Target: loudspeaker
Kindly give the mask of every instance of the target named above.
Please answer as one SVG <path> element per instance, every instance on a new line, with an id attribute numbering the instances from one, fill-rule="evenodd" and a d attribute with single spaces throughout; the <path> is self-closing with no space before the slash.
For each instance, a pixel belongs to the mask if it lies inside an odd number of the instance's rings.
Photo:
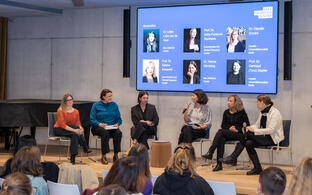
<path id="1" fill-rule="evenodd" d="M 123 35 L 123 77 L 130 77 L 130 50 L 131 46 L 130 33 L 130 9 L 125 9 L 124 12 L 124 16 Z"/>
<path id="2" fill-rule="evenodd" d="M 290 0 L 289 2 L 285 2 L 284 7 L 284 80 L 291 80 L 292 78 L 292 24 L 293 20 L 292 9 L 292 3 Z"/>

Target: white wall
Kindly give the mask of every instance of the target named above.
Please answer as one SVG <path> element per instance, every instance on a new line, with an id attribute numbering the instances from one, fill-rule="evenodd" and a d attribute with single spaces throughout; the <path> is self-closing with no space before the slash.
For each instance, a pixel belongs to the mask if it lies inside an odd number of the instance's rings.
<path id="1" fill-rule="evenodd" d="M 131 37 L 133 45 L 131 52 L 131 78 L 122 78 L 122 59 L 123 7 L 115 7 L 113 8 L 83 9 L 67 10 L 60 16 L 15 18 L 9 25 L 8 94 L 9 99 L 39 98 L 44 99 L 60 99 L 65 92 L 70 92 L 78 100 L 97 100 L 101 89 L 108 88 L 113 90 L 114 99 L 118 104 L 122 115 L 123 123 L 121 128 L 123 132 L 122 149 L 126 150 L 129 146 L 129 133 L 131 125 L 130 109 L 136 102 L 137 93 L 135 87 L 135 76 L 136 50 L 135 46 L 136 10 L 132 7 L 131 14 Z M 305 156 L 311 156 L 312 152 L 311 132 L 312 118 L 310 103 L 312 92 L 311 86 L 312 82 L 310 75 L 312 71 L 311 61 L 312 39 L 312 2 L 308 0 L 293 1 L 294 8 L 293 37 L 293 81 L 283 81 L 283 4 L 281 0 L 280 8 L 279 61 L 278 94 L 271 96 L 276 105 L 280 110 L 284 119 L 292 119 L 293 156 L 296 163 Z M 182 117 L 181 110 L 185 103 L 189 101 L 191 93 L 163 92 L 150 92 L 150 102 L 156 105 L 160 117 L 159 132 L 159 138 L 168 140 L 172 142 L 174 148 L 177 144 L 177 140 L 182 124 Z M 213 124 L 211 135 L 212 139 L 220 126 L 222 114 L 226 107 L 227 96 L 231 94 L 210 93 L 208 103 L 213 113 Z M 256 95 L 240 94 L 250 120 L 254 122 L 257 116 L 256 101 Z M 276 155 L 274 161 L 281 164 L 289 164 L 288 153 L 282 152 Z M 37 130 L 37 138 L 39 143 L 45 143 L 46 130 Z M 260 153 L 260 157 L 263 162 L 268 162 L 268 154 Z M 89 142 L 94 145 L 94 138 Z"/>

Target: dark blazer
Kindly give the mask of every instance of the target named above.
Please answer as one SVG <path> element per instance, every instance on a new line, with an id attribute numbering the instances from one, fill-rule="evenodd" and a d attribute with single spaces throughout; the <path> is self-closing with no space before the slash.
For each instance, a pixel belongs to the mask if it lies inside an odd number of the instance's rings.
<path id="1" fill-rule="evenodd" d="M 195 39 L 195 44 L 197 44 L 199 48 L 199 49 L 198 51 L 193 50 L 195 49 L 189 49 L 189 44 L 190 40 L 188 38 L 186 41 L 185 39 L 184 46 L 184 52 L 200 52 L 200 44 L 200 40 L 199 39 Z"/>
<path id="2" fill-rule="evenodd" d="M 148 81 L 146 76 L 143 76 L 143 82 L 145 83 L 149 82 Z M 154 84 L 155 83 L 159 82 L 158 81 L 157 77 L 153 77 Z"/>
<path id="3" fill-rule="evenodd" d="M 152 121 L 154 124 L 154 126 L 150 126 L 144 125 L 143 126 L 147 128 L 152 128 L 156 135 L 157 130 L 157 126 L 159 122 L 159 118 L 157 113 L 156 108 L 155 106 L 151 104 L 147 104 L 146 107 L 146 111 L 145 109 L 146 115 L 146 120 Z M 141 125 L 143 125 L 138 121 L 143 120 L 143 115 L 141 111 L 140 105 L 138 103 L 137 105 L 132 107 L 131 110 L 131 119 L 135 127 Z M 131 132 L 131 137 L 132 135 L 135 132 Z"/>
<path id="4" fill-rule="evenodd" d="M 200 82 L 200 76 L 199 75 L 195 73 L 194 76 L 193 80 L 193 84 L 199 84 Z M 190 77 L 187 75 L 186 74 L 183 78 L 183 83 L 188 84 L 190 83 Z"/>
<path id="5" fill-rule="evenodd" d="M 234 52 L 244 52 L 245 50 L 245 48 L 243 44 L 241 44 L 243 43 L 239 41 L 235 47 L 234 50 Z M 228 43 L 227 46 L 227 50 L 229 46 L 229 45 Z"/>

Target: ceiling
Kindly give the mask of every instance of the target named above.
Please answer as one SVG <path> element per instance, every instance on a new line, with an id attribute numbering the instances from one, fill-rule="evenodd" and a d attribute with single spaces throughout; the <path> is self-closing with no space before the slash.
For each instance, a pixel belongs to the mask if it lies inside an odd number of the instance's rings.
<path id="1" fill-rule="evenodd" d="M 122 6 L 141 6 L 164 5 L 180 4 L 203 3 L 210 3 L 221 2 L 236 1 L 234 0 L 0 0 L 0 16 L 12 18 L 17 17 L 27 16 L 48 15 L 62 14 L 62 10 L 67 9 L 88 8 Z M 80 6 L 75 6 L 76 3 L 84 5 Z M 235 0 L 238 1 L 243 1 L 241 0 Z"/>

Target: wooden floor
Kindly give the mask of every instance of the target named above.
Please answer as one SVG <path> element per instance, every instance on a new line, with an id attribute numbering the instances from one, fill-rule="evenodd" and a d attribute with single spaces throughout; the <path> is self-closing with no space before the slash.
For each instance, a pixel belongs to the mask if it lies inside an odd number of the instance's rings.
<path id="1" fill-rule="evenodd" d="M 212 167 L 215 163 L 213 165 L 205 166 L 200 166 L 205 163 L 204 160 L 199 158 L 196 163 L 197 167 L 197 173 L 205 179 L 207 180 L 225 182 L 234 182 L 236 190 L 238 194 L 257 194 L 258 176 L 247 176 L 246 174 L 247 170 L 235 170 L 241 166 L 235 167 L 223 165 L 223 170 L 218 172 L 213 172 Z M 112 153 L 108 154 L 109 165 L 104 165 L 100 163 L 100 151 L 94 151 L 87 157 L 76 157 L 76 164 L 86 164 L 93 168 L 101 181 L 101 169 L 109 170 L 112 164 Z M 44 147 L 40 146 L 42 153 L 42 161 L 52 161 L 58 163 L 69 162 L 68 158 L 66 158 L 66 148 L 57 146 L 49 146 L 48 148 L 47 157 L 44 156 Z M 0 166 L 3 166 L 6 160 L 12 156 L 10 151 L 5 151 L 0 148 Z M 287 182 L 288 184 L 291 178 L 291 174 L 294 168 L 287 166 L 277 166 L 286 172 L 287 178 Z M 151 167 L 152 175 L 157 175 L 163 174 L 164 168 L 157 168 Z M 249 164 L 245 162 L 245 167 L 251 169 Z M 61 157 L 59 162 L 59 151 L 61 151 Z M 264 168 L 268 167 L 268 165 L 263 165 Z M 79 161 L 82 160 L 82 162 Z"/>

